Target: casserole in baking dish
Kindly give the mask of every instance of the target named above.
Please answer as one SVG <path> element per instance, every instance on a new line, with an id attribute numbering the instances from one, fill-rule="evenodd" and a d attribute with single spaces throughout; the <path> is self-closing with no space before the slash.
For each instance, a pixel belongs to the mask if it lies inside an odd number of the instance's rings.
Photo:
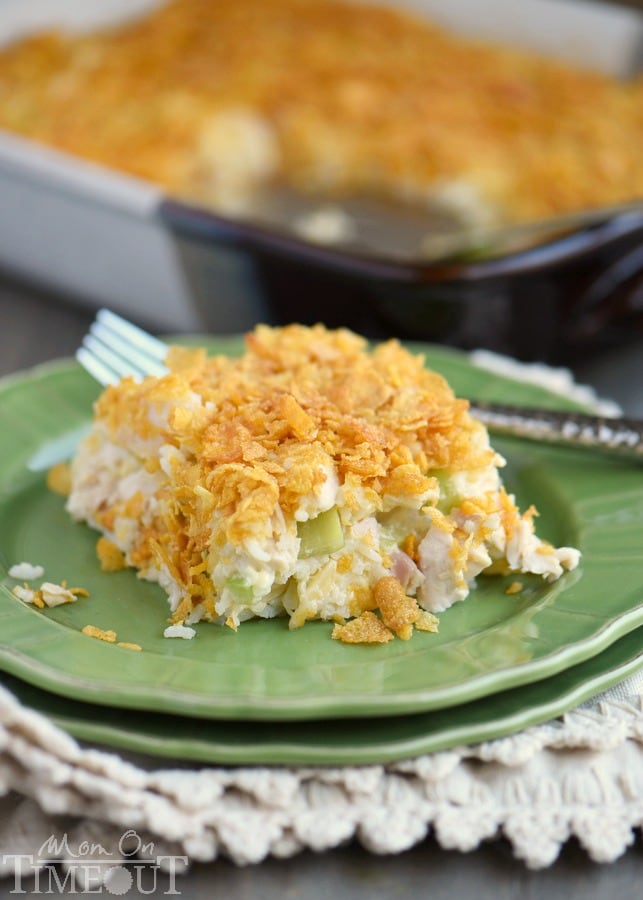
<path id="1" fill-rule="evenodd" d="M 0 54 L 0 126 L 37 141 L 161 185 L 170 193 L 232 213 L 253 214 L 254 197 L 263 188 L 277 183 L 325 198 L 359 194 L 424 204 L 428 201 L 464 219 L 518 221 L 631 201 L 642 197 L 643 77 L 625 80 L 581 66 L 515 47 L 463 36 L 401 8 L 336 0 L 241 0 L 168 0 L 139 18 L 79 35 L 50 31 L 16 41 Z"/>
<path id="2" fill-rule="evenodd" d="M 640 23 L 635 13 L 547 0 L 525 5 L 520 24 L 508 9 L 485 7 L 487 17 L 542 40 L 555 32 L 559 45 L 542 49 L 588 57 L 573 64 L 516 47 L 516 41 L 489 44 L 489 25 L 474 4 L 458 4 L 473 37 L 455 33 L 449 4 L 428 3 L 379 6 L 329 0 L 240 0 L 212 5 L 201 0 L 173 0 L 164 4 L 146 4 L 138 17 L 80 33 L 38 32 L 9 42 L 0 59 L 0 124 L 17 135 L 136 178 L 127 188 L 148 192 L 147 210 L 164 212 L 178 233 L 192 244 L 182 256 L 191 290 L 203 279 L 194 246 L 236 246 L 251 251 L 253 274 L 259 269 L 261 286 L 273 285 L 268 312 L 277 318 L 291 315 L 279 303 L 296 293 L 274 277 L 274 260 L 409 285 L 495 279 L 499 268 L 435 268 L 435 257 L 465 250 L 504 261 L 535 245 L 556 246 L 554 258 L 569 257 L 570 245 L 559 247 L 556 237 L 580 230 L 555 218 L 562 212 L 600 210 L 588 239 L 573 245 L 572 257 L 622 236 L 640 225 L 637 211 L 619 212 L 616 230 L 606 209 L 638 199 L 643 191 L 643 173 L 637 159 L 643 131 L 643 82 L 590 70 L 595 62 L 613 70 L 615 58 L 632 67 Z M 554 217 L 551 230 L 500 240 L 493 226 Z M 462 342 L 457 335 L 426 332 L 421 336 Z M 542 256 L 528 257 L 528 268 L 543 268 Z M 209 309 L 211 288 L 199 285 Z M 230 302 L 214 324 L 224 326 Z M 340 316 L 349 316 L 353 307 L 342 303 Z M 247 310 L 250 317 L 264 317 L 256 307 Z M 484 42 L 475 32 L 487 27 Z"/>

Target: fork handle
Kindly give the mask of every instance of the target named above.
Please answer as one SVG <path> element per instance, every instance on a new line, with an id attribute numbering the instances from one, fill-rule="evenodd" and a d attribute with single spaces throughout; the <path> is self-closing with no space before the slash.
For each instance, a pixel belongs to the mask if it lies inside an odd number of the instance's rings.
<path id="1" fill-rule="evenodd" d="M 643 462 L 643 420 L 623 417 L 608 417 L 571 411 L 561 411 L 473 401 L 470 406 L 471 413 L 492 431 L 537 441 L 544 441 L 568 446 L 593 449 Z"/>

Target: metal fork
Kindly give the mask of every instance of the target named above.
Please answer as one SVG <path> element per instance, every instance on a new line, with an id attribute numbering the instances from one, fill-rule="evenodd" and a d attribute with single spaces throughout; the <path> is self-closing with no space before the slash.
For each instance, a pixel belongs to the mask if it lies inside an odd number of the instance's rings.
<path id="1" fill-rule="evenodd" d="M 471 401 L 470 411 L 492 431 L 540 442 L 549 442 L 577 448 L 587 448 L 643 462 L 643 420 L 621 417 L 609 417 L 571 411 L 564 411 Z M 160 376 L 168 371 L 164 363 L 168 348 L 167 344 L 109 310 L 101 309 L 75 356 L 81 366 L 103 386 L 117 382 L 127 374 L 139 380 L 148 375 Z"/>
<path id="2" fill-rule="evenodd" d="M 76 359 L 87 372 L 103 386 L 116 383 L 127 375 L 139 380 L 148 375 L 161 376 L 169 371 L 164 363 L 168 349 L 168 345 L 122 317 L 106 309 L 100 309 L 76 353 Z"/>

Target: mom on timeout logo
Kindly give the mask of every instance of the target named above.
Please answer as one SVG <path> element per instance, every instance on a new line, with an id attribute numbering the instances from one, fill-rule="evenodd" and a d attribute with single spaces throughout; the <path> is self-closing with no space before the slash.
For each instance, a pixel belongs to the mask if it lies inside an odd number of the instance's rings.
<path id="1" fill-rule="evenodd" d="M 177 875 L 184 871 L 189 857 L 155 853 L 154 841 L 146 842 L 133 830 L 128 830 L 121 835 L 116 845 L 109 851 L 101 843 L 84 840 L 71 846 L 66 832 L 60 836 L 51 835 L 35 853 L 1 853 L 2 867 L 12 867 L 14 884 L 8 894 L 32 896 L 59 894 L 102 894 L 106 896 L 166 895 L 181 895 L 176 885 Z"/>

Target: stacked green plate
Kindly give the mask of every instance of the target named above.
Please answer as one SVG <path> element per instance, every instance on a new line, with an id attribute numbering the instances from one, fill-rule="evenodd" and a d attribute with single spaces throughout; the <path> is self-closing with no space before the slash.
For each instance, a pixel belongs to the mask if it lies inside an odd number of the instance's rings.
<path id="1" fill-rule="evenodd" d="M 538 532 L 556 544 L 578 546 L 583 554 L 581 567 L 553 584 L 521 575 L 524 588 L 518 595 L 506 595 L 507 578 L 481 578 L 471 597 L 441 615 L 439 634 L 416 633 L 411 641 L 374 646 L 345 646 L 330 639 L 330 624 L 316 622 L 290 633 L 284 619 L 246 622 L 237 633 L 203 623 L 193 641 L 163 639 L 168 607 L 161 588 L 138 580 L 130 570 L 106 575 L 96 565 L 94 533 L 66 516 L 63 498 L 46 489 L 45 469 L 72 447 L 87 427 L 98 386 L 73 362 L 63 360 L 2 381 L 0 390 L 0 575 L 0 668 L 3 680 L 26 704 L 45 713 L 75 736 L 102 744 L 184 759 L 231 763 L 344 763 L 379 762 L 506 734 L 561 713 L 643 666 L 643 513 L 643 480 L 637 467 L 589 453 L 499 438 L 493 444 L 509 460 L 503 478 L 523 508 L 534 502 L 539 510 Z M 486 400 L 565 407 L 571 403 L 538 387 L 479 370 L 458 352 L 426 347 L 427 363 L 444 374 L 459 394 Z M 12 596 L 8 567 L 21 560 L 44 565 L 47 580 L 83 586 L 91 594 L 75 603 L 40 612 Z M 140 652 L 92 639 L 80 631 L 86 624 L 117 631 L 118 641 L 140 644 Z M 213 352 L 236 352 L 238 341 L 210 342 Z"/>

